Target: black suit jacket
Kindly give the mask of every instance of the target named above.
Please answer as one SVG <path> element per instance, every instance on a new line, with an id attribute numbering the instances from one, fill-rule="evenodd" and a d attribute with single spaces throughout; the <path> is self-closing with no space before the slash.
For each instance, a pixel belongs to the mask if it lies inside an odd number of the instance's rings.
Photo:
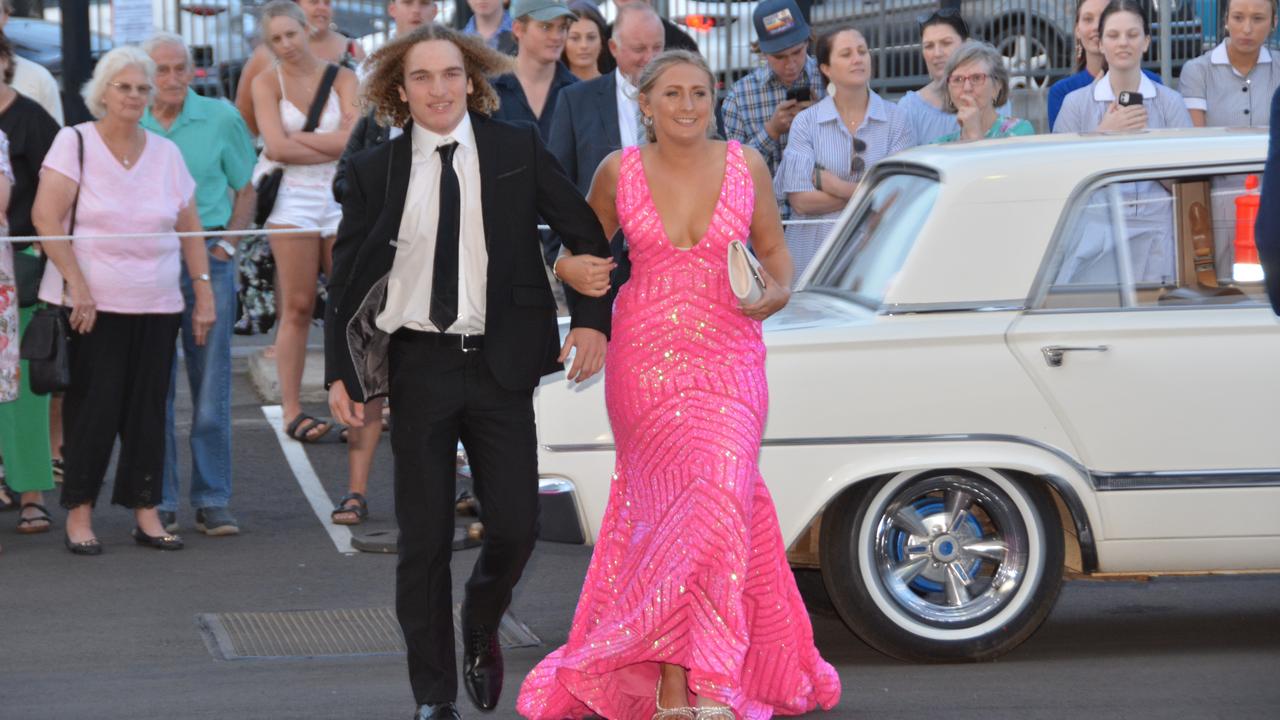
<path id="1" fill-rule="evenodd" d="M 621 147 L 616 95 L 617 91 L 616 73 L 610 72 L 594 79 L 567 87 L 561 93 L 554 113 L 548 147 L 564 168 L 568 176 L 585 196 L 589 190 L 595 171 L 607 155 Z"/>
<path id="2" fill-rule="evenodd" d="M 1255 239 L 1265 276 L 1265 284 L 1274 312 L 1280 316 L 1280 90 L 1272 98 L 1269 150 L 1264 173 L 1259 212 L 1255 225 Z"/>
<path id="3" fill-rule="evenodd" d="M 541 376 L 563 368 L 557 361 L 560 346 L 555 305 L 540 253 L 540 239 L 537 227 L 539 215 L 556 230 L 573 252 L 609 257 L 608 245 L 595 215 L 540 140 L 536 128 L 510 125 L 472 112 L 471 119 L 479 154 L 482 210 L 488 254 L 486 308 L 485 357 L 498 384 L 512 390 L 534 388 Z M 354 155 L 348 160 L 342 219 L 334 249 L 326 331 L 326 386 L 341 379 L 353 400 L 360 401 L 388 393 L 387 347 L 390 338 L 373 324 L 385 301 L 386 284 L 395 256 L 395 242 L 406 202 L 435 202 L 436 198 L 406 198 L 410 178 L 412 131 L 397 138 Z M 606 298 L 583 298 L 576 306 L 571 326 L 594 328 L 609 335 L 611 308 Z"/>

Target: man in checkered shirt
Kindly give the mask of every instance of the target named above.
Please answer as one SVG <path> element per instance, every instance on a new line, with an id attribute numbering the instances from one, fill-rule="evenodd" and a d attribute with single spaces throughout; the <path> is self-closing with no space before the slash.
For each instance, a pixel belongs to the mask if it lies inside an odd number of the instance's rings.
<path id="1" fill-rule="evenodd" d="M 726 136 L 758 150 L 766 160 L 772 173 L 776 171 L 786 145 L 789 127 L 797 114 L 825 96 L 825 85 L 818 70 L 816 60 L 809 55 L 810 29 L 794 0 L 765 0 L 758 4 L 753 14 L 753 21 L 760 51 L 766 58 L 766 67 L 758 68 L 735 83 L 723 102 L 723 117 Z M 789 207 L 783 200 L 781 208 L 783 218 L 790 216 Z M 793 99 L 797 90 L 802 94 L 801 99 Z M 803 99 L 806 90 L 810 98 Z"/>

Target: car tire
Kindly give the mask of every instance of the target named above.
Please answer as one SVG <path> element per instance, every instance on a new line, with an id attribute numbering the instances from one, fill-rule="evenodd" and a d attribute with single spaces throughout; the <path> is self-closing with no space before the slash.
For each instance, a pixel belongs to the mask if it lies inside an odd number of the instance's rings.
<path id="1" fill-rule="evenodd" d="M 994 659 L 1018 646 L 1035 632 L 1052 609 L 1062 583 L 1064 544 L 1060 520 L 1049 492 L 1043 486 L 1017 480 L 991 469 L 908 471 L 843 493 L 824 513 L 821 530 L 821 568 L 829 596 L 845 624 L 870 646 L 892 657 L 915 662 L 981 661 Z"/>

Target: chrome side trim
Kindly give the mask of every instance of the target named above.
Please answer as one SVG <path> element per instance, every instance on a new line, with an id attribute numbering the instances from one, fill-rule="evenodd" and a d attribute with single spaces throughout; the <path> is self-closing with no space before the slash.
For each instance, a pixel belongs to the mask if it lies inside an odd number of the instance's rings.
<path id="1" fill-rule="evenodd" d="M 1091 473 L 1094 488 L 1099 491 L 1118 491 L 1176 489 L 1215 489 L 1238 488 L 1280 487 L 1280 469 L 1258 469 L 1254 470 L 1211 470 L 1168 472 Z"/>
<path id="2" fill-rule="evenodd" d="M 1024 300 L 1012 299 L 1006 300 L 995 300 L 927 303 L 907 303 L 885 304 L 880 307 L 880 315 L 921 314 L 960 312 L 992 312 L 1023 311 L 1027 309 Z"/>

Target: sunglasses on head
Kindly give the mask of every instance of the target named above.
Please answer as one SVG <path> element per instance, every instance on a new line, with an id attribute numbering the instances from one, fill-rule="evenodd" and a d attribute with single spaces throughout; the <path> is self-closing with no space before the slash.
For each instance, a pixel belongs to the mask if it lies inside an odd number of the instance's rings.
<path id="1" fill-rule="evenodd" d="M 953 26 L 959 26 L 957 29 L 963 28 L 962 35 L 968 36 L 968 27 L 959 10 L 955 8 L 948 7 L 946 8 L 940 8 L 930 13 L 918 15 L 917 18 L 918 26 L 922 32 L 927 25 L 933 24 L 936 21 L 942 21 Z"/>

